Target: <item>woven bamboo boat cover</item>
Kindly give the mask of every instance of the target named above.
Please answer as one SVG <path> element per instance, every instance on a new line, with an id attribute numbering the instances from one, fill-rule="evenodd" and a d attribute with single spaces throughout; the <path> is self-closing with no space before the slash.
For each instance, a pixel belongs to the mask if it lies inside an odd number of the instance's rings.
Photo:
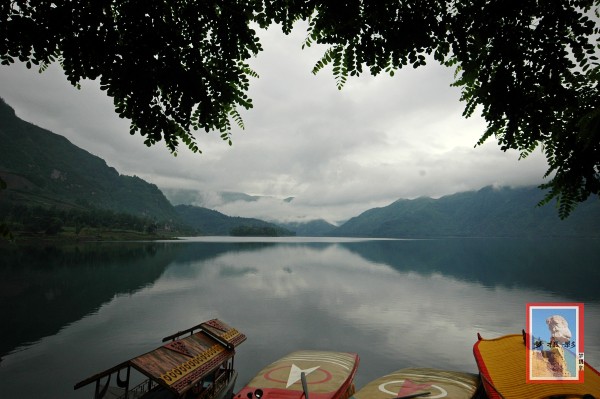
<path id="1" fill-rule="evenodd" d="M 474 354 L 487 395 L 491 399 L 540 399 L 560 395 L 561 399 L 580 398 L 587 393 L 597 399 L 600 399 L 600 373 L 586 363 L 584 369 L 584 382 L 565 382 L 527 383 L 526 377 L 527 351 L 521 334 L 515 334 L 493 339 L 479 339 L 474 346 Z"/>

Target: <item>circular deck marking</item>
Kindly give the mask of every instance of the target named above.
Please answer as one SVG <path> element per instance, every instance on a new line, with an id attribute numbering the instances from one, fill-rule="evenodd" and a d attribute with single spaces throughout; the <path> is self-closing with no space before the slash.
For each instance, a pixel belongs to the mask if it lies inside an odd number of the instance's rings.
<path id="1" fill-rule="evenodd" d="M 396 381 L 391 381 L 383 383 L 379 385 L 379 390 L 382 392 L 387 393 L 393 396 L 394 397 L 398 396 L 397 392 L 390 391 L 385 387 L 391 384 L 399 384 L 401 387 L 405 380 L 394 380 Z M 427 396 L 428 399 L 432 399 L 443 398 L 447 396 L 448 395 L 447 391 L 440 387 L 436 385 L 432 384 L 431 387 L 437 389 L 440 393 L 434 396 Z"/>
<path id="2" fill-rule="evenodd" d="M 291 369 L 291 366 L 282 366 L 272 370 L 265 374 L 264 373 L 264 378 L 268 380 L 284 384 L 286 384 L 288 380 L 287 377 Z M 310 375 L 316 374 L 318 372 L 324 373 L 324 377 L 322 379 L 315 381 L 306 381 L 310 385 L 315 384 L 319 384 L 324 383 L 332 379 L 331 373 L 324 369 L 320 368 L 316 370 Z M 286 374 L 286 379 L 280 379 L 270 375 L 274 373 L 285 369 L 290 370 Z"/>

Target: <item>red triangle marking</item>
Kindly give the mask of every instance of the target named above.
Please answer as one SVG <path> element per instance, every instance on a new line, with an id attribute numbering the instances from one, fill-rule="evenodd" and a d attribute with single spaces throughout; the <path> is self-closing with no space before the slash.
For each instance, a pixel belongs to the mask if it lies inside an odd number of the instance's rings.
<path id="1" fill-rule="evenodd" d="M 433 385 L 430 383 L 426 383 L 420 384 L 408 379 L 405 379 L 397 395 L 398 397 L 405 396 L 416 393 L 426 391 Z"/>

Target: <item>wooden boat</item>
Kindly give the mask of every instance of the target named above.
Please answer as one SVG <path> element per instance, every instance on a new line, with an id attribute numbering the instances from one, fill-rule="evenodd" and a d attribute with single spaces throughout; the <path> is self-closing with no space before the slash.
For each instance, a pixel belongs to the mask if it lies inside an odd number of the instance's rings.
<path id="1" fill-rule="evenodd" d="M 135 399 L 139 398 L 150 399 L 177 398 L 218 399 L 231 398 L 237 375 L 234 369 L 235 347 L 247 339 L 245 335 L 216 318 L 164 338 L 162 342 L 169 342 L 149 352 L 133 358 L 77 383 L 74 390 L 95 382 L 95 399 L 112 398 Z M 110 384 L 112 376 L 116 376 L 114 386 Z"/>
<path id="2" fill-rule="evenodd" d="M 480 375 L 468 373 L 422 368 L 412 368 L 402 369 L 372 381 L 357 392 L 352 399 L 398 399 L 421 398 L 432 399 L 436 398 L 457 399 L 547 399 L 551 398 L 564 399 L 600 399 L 600 373 L 582 359 L 579 364 L 583 374 L 576 382 L 566 378 L 551 382 L 527 381 L 527 367 L 531 366 L 527 360 L 527 345 L 528 336 L 523 330 L 522 334 L 509 335 L 491 339 L 483 339 L 478 333 L 478 340 L 474 345 L 474 355 Z"/>
<path id="3" fill-rule="evenodd" d="M 479 376 L 476 374 L 428 368 L 405 368 L 389 374 L 372 381 L 359 390 L 352 399 L 388 399 L 395 398 L 399 399 L 420 398 L 472 399 L 485 397 Z"/>
<path id="4" fill-rule="evenodd" d="M 510 399 L 525 398 L 529 399 L 556 398 L 564 399 L 579 398 L 600 398 L 600 373 L 586 362 L 581 361 L 583 380 L 573 381 L 566 379 L 560 379 L 550 382 L 527 382 L 528 353 L 526 344 L 529 336 L 523 330 L 522 334 L 514 334 L 492 339 L 484 339 L 478 333 L 478 340 L 474 345 L 474 353 L 476 361 L 487 396 L 491 399 Z"/>
<path id="5" fill-rule="evenodd" d="M 234 399 L 309 399 L 349 399 L 354 393 L 354 378 L 359 362 L 359 356 L 353 353 L 320 351 L 309 351 L 305 350 L 293 352 L 262 369 L 246 386 L 235 395 Z"/>

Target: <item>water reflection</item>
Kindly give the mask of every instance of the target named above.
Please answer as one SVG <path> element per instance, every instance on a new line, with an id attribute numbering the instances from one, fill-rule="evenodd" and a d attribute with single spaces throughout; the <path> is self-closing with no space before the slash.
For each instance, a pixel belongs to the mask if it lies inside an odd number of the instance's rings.
<path id="1" fill-rule="evenodd" d="M 216 316 L 248 335 L 248 341 L 239 347 L 236 362 L 240 375 L 238 385 L 243 384 L 265 365 L 295 349 L 326 349 L 357 352 L 362 358 L 356 383 L 360 386 L 379 376 L 402 367 L 417 366 L 476 371 L 471 349 L 478 331 L 486 338 L 518 332 L 524 327 L 526 302 L 586 301 L 586 360 L 596 367 L 600 366 L 600 308 L 597 294 L 583 273 L 598 281 L 590 262 L 598 263 L 598 252 L 578 247 L 537 247 L 533 244 L 482 241 L 474 243 L 451 241 L 387 241 L 304 243 L 283 242 L 255 243 L 250 242 L 141 244 L 112 257 L 97 249 L 96 254 L 69 256 L 80 261 L 50 261 L 51 267 L 30 265 L 21 272 L 18 267 L 2 268 L 3 277 L 11 277 L 17 288 L 31 277 L 36 283 L 18 293 L 31 294 L 38 287 L 64 287 L 61 305 L 65 320 L 39 323 L 53 323 L 53 330 L 35 344 L 8 355 L 0 365 L 0 391 L 21 398 L 33 372 L 36 376 L 35 383 L 47 391 L 47 397 L 82 398 L 92 396 L 87 392 L 72 392 L 73 383 L 126 359 L 154 348 L 163 336 Z M 563 287 L 557 277 L 536 276 L 541 269 L 556 274 L 569 265 L 575 276 Z M 45 311 L 31 310 L 37 319 L 46 314 L 54 319 L 59 311 L 44 303 Z M 13 322 L 22 332 L 30 321 L 13 315 Z M 21 298 L 13 288 L 12 304 Z M 2 316 L 9 313 L 3 299 Z M 53 257 L 42 257 L 45 265 Z M 26 308 L 36 307 L 32 300 Z M 145 245 L 154 245 L 150 252 Z"/>
<path id="2" fill-rule="evenodd" d="M 461 239 L 382 241 L 372 241 L 357 243 L 353 245 L 342 244 L 350 250 L 371 261 L 386 264 L 400 271 L 413 271 L 427 275 L 439 273 L 467 281 L 479 282 L 489 287 L 501 286 L 540 289 L 561 295 L 575 297 L 585 301 L 600 301 L 600 291 L 597 284 L 600 280 L 600 253 L 598 240 L 592 239 L 506 239 Z"/>
<path id="3" fill-rule="evenodd" d="M 37 341 L 42 337 L 55 334 L 64 326 L 80 319 L 86 315 L 97 310 L 102 304 L 111 300 L 115 295 L 132 293 L 154 282 L 162 273 L 172 258 L 172 252 L 176 247 L 153 243 L 135 243 L 121 244 L 97 243 L 91 244 L 64 246 L 20 246 L 8 245 L 0 248 L 2 263 L 0 270 L 0 311 L 3 326 L 0 336 L 0 358 L 20 345 Z"/>
<path id="4" fill-rule="evenodd" d="M 359 351 L 364 362 L 372 363 L 366 371 L 362 366 L 359 378 L 376 377 L 379 372 L 404 366 L 442 367 L 474 371 L 475 367 L 471 354 L 475 336 L 479 331 L 485 338 L 520 332 L 525 326 L 525 303 L 535 301 L 545 302 L 583 300 L 576 296 L 559 295 L 555 292 L 520 287 L 517 278 L 500 280 L 498 285 L 481 284 L 466 278 L 452 268 L 441 273 L 434 266 L 426 267 L 406 267 L 402 269 L 366 259 L 364 248 L 381 246 L 382 242 L 351 245 L 305 246 L 282 245 L 251 253 L 227 253 L 210 262 L 229 271 L 218 287 L 233 293 L 255 308 L 250 312 L 233 316 L 251 336 L 258 337 L 257 343 L 252 344 L 252 358 L 271 356 L 260 363 L 284 354 L 291 348 L 308 348 Z M 588 303 L 586 310 L 586 331 L 599 332 L 598 307 Z M 587 353 L 598 353 L 599 337 L 588 333 Z M 384 253 L 383 257 L 389 257 L 400 263 L 403 258 Z M 201 278 L 211 281 L 210 271 L 205 271 Z"/>

